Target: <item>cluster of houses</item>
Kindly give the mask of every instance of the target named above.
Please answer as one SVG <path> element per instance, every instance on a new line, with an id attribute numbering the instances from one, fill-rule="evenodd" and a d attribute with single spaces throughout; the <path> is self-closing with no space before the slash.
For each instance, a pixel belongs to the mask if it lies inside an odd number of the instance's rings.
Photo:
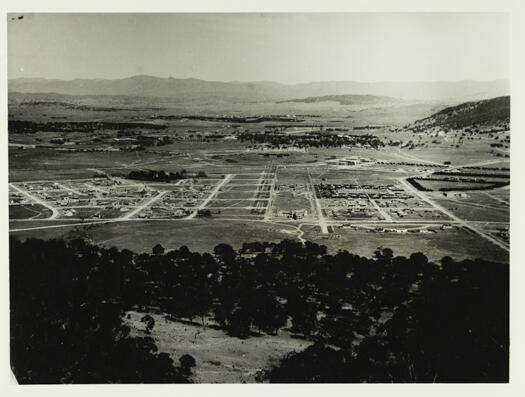
<path id="1" fill-rule="evenodd" d="M 78 213 L 77 208 L 95 208 L 106 209 L 115 211 L 126 212 L 137 206 L 146 199 L 159 193 L 154 189 L 148 188 L 144 185 L 130 184 L 124 184 L 117 179 L 94 178 L 87 180 L 52 182 L 38 182 L 24 183 L 20 185 L 21 188 L 31 193 L 32 195 L 45 201 L 59 209 L 60 216 L 69 217 L 74 217 Z M 18 193 L 12 192 L 10 204 L 19 204 L 23 203 L 22 195 Z"/>
<path id="2" fill-rule="evenodd" d="M 275 186 L 275 190 L 276 190 L 283 192 L 291 192 L 302 191 L 306 188 L 306 184 L 281 184 Z"/>
<path id="3" fill-rule="evenodd" d="M 194 184 L 188 184 L 176 190 L 173 190 L 166 194 L 152 206 L 141 211 L 137 216 L 144 219 L 155 218 L 182 218 L 190 215 L 208 194 L 212 187 L 211 185 L 205 184 L 200 185 Z"/>
<path id="4" fill-rule="evenodd" d="M 147 219 L 154 218 L 182 218 L 187 216 L 193 211 L 187 208 L 181 207 L 168 207 L 157 205 L 155 205 L 140 212 L 138 215 L 139 218 Z"/>
<path id="5" fill-rule="evenodd" d="M 26 204 L 30 202 L 30 200 L 20 193 L 16 191 L 14 191 L 10 189 L 9 192 L 9 204 L 12 205 L 22 204 Z"/>
<path id="6" fill-rule="evenodd" d="M 400 187 L 393 185 L 367 185 L 345 184 L 319 184 L 314 186 L 318 197 L 326 199 L 366 199 L 369 197 L 373 199 L 392 200 L 404 200 L 413 198 L 413 196 L 407 193 Z"/>
<path id="7" fill-rule="evenodd" d="M 380 215 L 374 208 L 370 207 L 355 207 L 351 208 L 328 209 L 327 211 L 328 215 L 335 219 L 363 218 L 367 218 L 368 219 L 373 218 L 378 219 L 382 219 Z"/>
<path id="8" fill-rule="evenodd" d="M 369 230 L 369 232 L 376 233 L 399 233 L 403 234 L 408 233 L 415 233 L 428 234 L 435 233 L 437 232 L 433 229 L 427 228 L 402 228 L 382 227 L 377 227 L 377 228 Z"/>
<path id="9" fill-rule="evenodd" d="M 360 207 L 364 208 L 369 206 L 370 202 L 366 199 L 357 199 L 353 200 L 343 199 L 332 199 L 328 200 L 324 200 L 322 205 L 326 208 L 333 208 Z"/>

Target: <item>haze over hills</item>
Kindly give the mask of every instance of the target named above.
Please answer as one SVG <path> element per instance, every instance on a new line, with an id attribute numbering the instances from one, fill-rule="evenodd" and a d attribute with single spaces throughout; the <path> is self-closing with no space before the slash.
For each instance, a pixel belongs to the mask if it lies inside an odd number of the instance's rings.
<path id="1" fill-rule="evenodd" d="M 510 120 L 510 96 L 503 96 L 486 100 L 471 102 L 467 102 L 456 106 L 448 107 L 426 118 L 417 121 L 413 123 L 413 127 L 422 127 L 426 128 L 437 127 L 460 128 L 475 125 L 492 125 L 500 123 L 508 123 Z"/>
<path id="2" fill-rule="evenodd" d="M 288 103 L 290 102 L 303 103 L 336 102 L 342 105 L 376 105 L 395 104 L 401 102 L 401 100 L 397 98 L 389 97 L 385 96 L 367 95 L 324 95 L 326 96 L 309 97 L 297 99 L 293 99 L 281 101 L 278 103 Z"/>
<path id="3" fill-rule="evenodd" d="M 483 99 L 510 94 L 509 80 L 498 80 L 481 82 L 475 81 L 441 82 L 380 82 L 368 83 L 349 81 L 336 81 L 316 82 L 290 85 L 266 81 L 256 82 L 222 82 L 193 79 L 162 78 L 143 75 L 116 80 L 96 79 L 57 80 L 37 78 L 19 78 L 9 80 L 8 85 L 9 92 L 33 93 L 52 93 L 74 95 L 117 95 L 155 97 L 164 97 L 182 101 L 196 101 L 219 98 L 233 102 L 256 101 L 283 101 L 301 98 L 331 95 L 367 95 L 386 96 L 412 100 Z"/>

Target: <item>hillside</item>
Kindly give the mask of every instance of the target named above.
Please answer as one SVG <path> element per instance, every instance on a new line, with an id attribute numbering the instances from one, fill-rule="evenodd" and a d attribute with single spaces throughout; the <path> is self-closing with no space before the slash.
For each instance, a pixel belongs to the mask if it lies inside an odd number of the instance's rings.
<path id="1" fill-rule="evenodd" d="M 287 102 L 303 103 L 336 102 L 342 105 L 380 105 L 400 103 L 400 100 L 396 98 L 384 96 L 366 95 L 326 95 L 324 96 L 309 97 L 298 99 L 292 99 L 278 102 L 281 103 L 289 103 Z"/>
<path id="2" fill-rule="evenodd" d="M 318 82 L 290 85 L 264 81 L 256 82 L 222 82 L 193 79 L 162 78 L 142 75 L 117 80 L 97 79 L 56 80 L 36 78 L 21 78 L 9 80 L 8 85 L 9 92 L 32 93 L 51 93 L 74 95 L 119 95 L 153 97 L 167 97 L 186 102 L 190 101 L 215 100 L 220 99 L 239 102 L 252 101 L 280 101 L 300 98 L 333 95 L 367 95 L 388 96 L 405 99 L 441 100 L 461 97 L 467 100 L 487 98 L 509 94 L 509 81 L 503 80 L 482 82 L 470 81 L 448 82 L 382 82 L 368 83 L 348 81 L 338 81 Z"/>
<path id="3" fill-rule="evenodd" d="M 426 118 L 414 122 L 410 127 L 421 128 L 430 128 L 434 127 L 451 128 L 460 128 L 477 125 L 483 125 L 487 126 L 502 123 L 508 123 L 510 119 L 510 96 L 504 96 L 486 100 L 471 102 L 467 102 L 456 106 L 448 107 Z"/>

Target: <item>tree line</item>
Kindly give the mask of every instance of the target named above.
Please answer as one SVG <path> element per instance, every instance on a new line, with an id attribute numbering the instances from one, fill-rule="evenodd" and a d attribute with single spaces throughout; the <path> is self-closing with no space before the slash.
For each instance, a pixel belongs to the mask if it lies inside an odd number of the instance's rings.
<path id="1" fill-rule="evenodd" d="M 52 132 L 91 132 L 99 130 L 141 129 L 162 130 L 168 127 L 164 125 L 145 123 L 113 122 L 92 121 L 72 122 L 74 121 L 60 122 L 37 122 L 21 120 L 8 120 L 8 131 L 11 133 L 33 133 L 41 131 Z"/>
<path id="2" fill-rule="evenodd" d="M 196 173 L 189 173 L 185 170 L 172 172 L 167 172 L 163 170 L 133 170 L 127 175 L 127 179 L 147 181 L 160 182 L 164 182 L 168 183 L 174 180 L 186 179 L 191 177 L 192 178 L 206 178 L 207 176 L 205 172 L 201 170 Z"/>
<path id="3" fill-rule="evenodd" d="M 274 147 L 278 147 L 284 145 L 299 147 L 340 147 L 345 146 L 368 145 L 377 149 L 386 145 L 376 136 L 367 134 L 365 135 L 338 135 L 329 133 L 315 132 L 303 135 L 293 134 L 269 133 L 260 133 L 246 132 L 238 135 L 238 140 L 242 142 L 248 142 L 255 144 L 267 143 Z"/>

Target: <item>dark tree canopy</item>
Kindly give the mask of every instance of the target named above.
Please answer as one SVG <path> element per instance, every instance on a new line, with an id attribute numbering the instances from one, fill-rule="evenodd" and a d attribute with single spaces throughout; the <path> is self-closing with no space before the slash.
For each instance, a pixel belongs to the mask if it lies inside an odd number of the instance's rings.
<path id="1" fill-rule="evenodd" d="M 158 352 L 152 338 L 132 338 L 122 320 L 127 311 L 139 308 L 144 314 L 145 329 L 155 334 L 154 323 L 147 317 L 152 307 L 173 319 L 198 320 L 195 326 L 212 320 L 232 337 L 247 338 L 263 333 L 274 335 L 285 329 L 313 343 L 302 352 L 289 354 L 278 363 L 259 375 L 260 380 L 277 382 L 508 382 L 509 316 L 509 266 L 478 259 L 458 262 L 445 256 L 440 263 L 432 263 L 422 252 L 405 257 L 397 256 L 388 248 L 378 249 L 372 259 L 343 251 L 331 256 L 323 245 L 286 240 L 279 243 L 247 243 L 238 251 L 225 244 L 217 244 L 212 254 L 192 252 L 186 247 L 166 252 L 159 244 L 151 254 L 94 246 L 80 239 L 67 242 L 30 239 L 22 242 L 12 238 L 10 243 L 11 345 L 11 366 L 20 383 L 184 382 L 192 366 L 189 358 L 180 359 L 180 368 L 174 367 L 172 357 Z"/>
<path id="2" fill-rule="evenodd" d="M 44 241 L 31 239 L 23 243 L 11 238 L 10 243 L 11 367 L 20 384 L 81 383 L 171 383 L 187 382 L 186 378 L 173 366 L 173 360 L 165 353 L 157 353 L 157 348 L 152 338 L 129 338 L 129 328 L 121 323 L 125 308 L 121 300 L 115 296 L 126 283 L 130 252 L 113 250 L 103 251 L 80 240 L 74 241 L 68 246 L 62 241 Z"/>

